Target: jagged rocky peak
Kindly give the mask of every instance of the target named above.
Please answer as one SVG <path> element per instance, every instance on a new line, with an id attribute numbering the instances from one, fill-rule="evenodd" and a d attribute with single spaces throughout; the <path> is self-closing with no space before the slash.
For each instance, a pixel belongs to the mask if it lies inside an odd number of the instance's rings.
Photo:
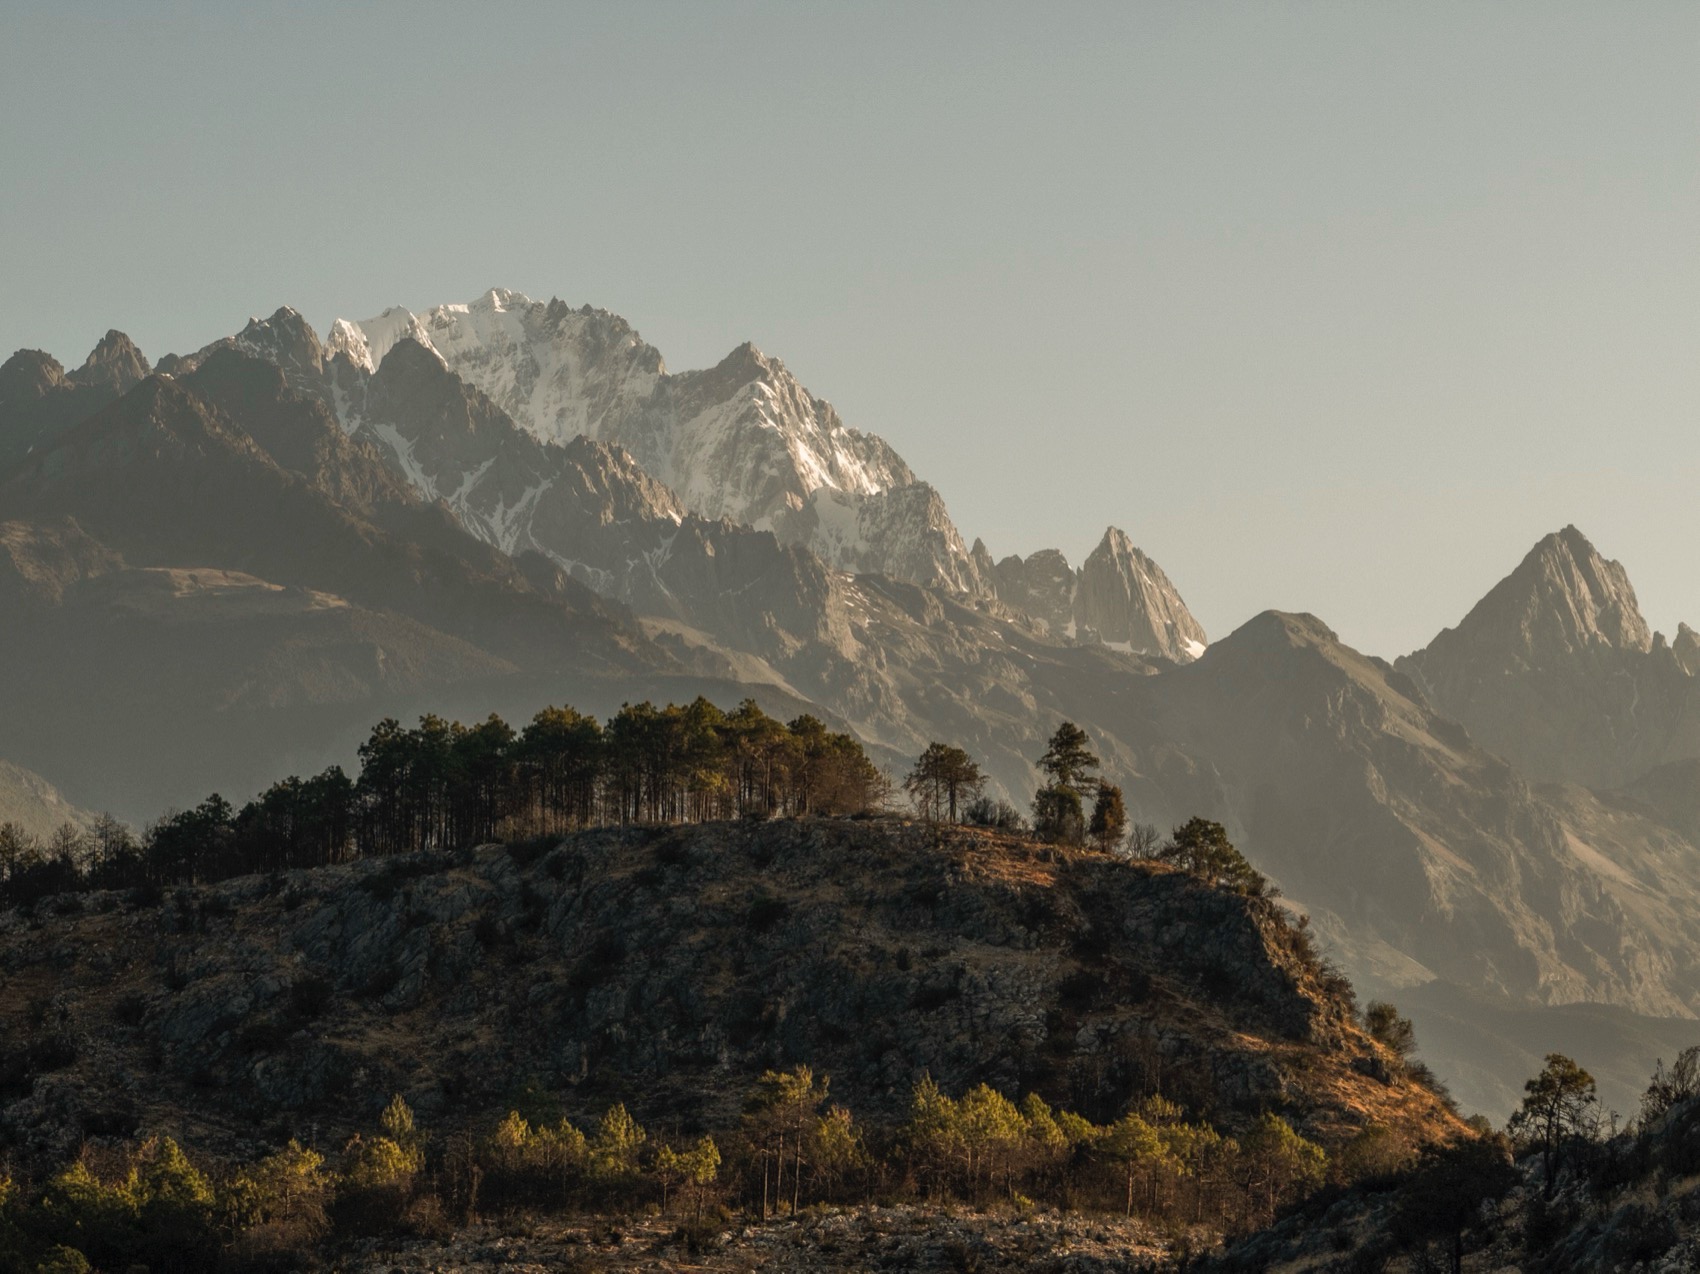
<path id="1" fill-rule="evenodd" d="M 1605 559 L 1575 526 L 1542 537 L 1513 571 L 1483 597 L 1455 629 L 1444 630 L 1425 652 L 1432 656 L 1457 647 L 1471 648 L 1480 656 L 1494 655 L 1511 667 L 1538 668 L 1601 649 L 1644 652 L 1652 648 L 1652 635 L 1640 611 L 1634 590 L 1621 563 Z"/>
<path id="2" fill-rule="evenodd" d="M 291 389 L 319 399 L 334 409 L 333 396 L 325 375 L 329 356 L 315 331 L 300 313 L 291 307 L 283 305 L 267 318 L 251 317 L 242 330 L 233 336 L 225 337 L 187 355 L 166 355 L 155 370 L 174 377 L 187 376 L 197 371 L 215 354 L 221 351 L 234 351 L 277 365 Z"/>
<path id="3" fill-rule="evenodd" d="M 420 319 L 405 308 L 397 306 L 387 308 L 380 315 L 359 324 L 345 319 L 335 319 L 327 338 L 326 347 L 329 356 L 341 355 L 357 368 L 368 373 L 376 371 L 389 351 L 401 341 L 411 339 L 430 349 L 430 339 Z"/>
<path id="4" fill-rule="evenodd" d="M 828 402 L 811 394 L 780 361 L 746 341 L 709 369 L 669 375 L 661 356 L 626 320 L 605 310 L 539 302 L 511 290 L 493 288 L 471 303 L 438 306 L 418 315 L 397 306 L 363 323 L 337 320 L 328 345 L 339 364 L 371 373 L 401 341 L 416 341 L 539 440 L 558 443 L 582 436 L 620 445 L 694 514 L 773 531 L 787 542 L 810 548 L 841 569 L 873 572 L 962 592 L 985 592 L 983 578 L 933 488 L 919 486 L 912 471 L 883 439 L 847 427 Z M 338 401 L 357 402 L 358 391 L 347 390 Z"/>
<path id="5" fill-rule="evenodd" d="M 19 349 L 0 366 L 0 405 L 31 401 L 68 388 L 87 390 L 90 399 L 103 401 L 128 391 L 151 372 L 150 364 L 126 333 L 114 329 L 107 332 L 91 351 L 81 366 L 68 374 L 58 360 L 41 350 Z"/>
<path id="6" fill-rule="evenodd" d="M 126 392 L 150 373 L 150 364 L 131 339 L 123 332 L 114 329 L 108 331 L 89 354 L 81 367 L 66 378 L 75 384 L 97 387 L 116 394 Z"/>
<path id="7" fill-rule="evenodd" d="M 149 374 L 148 362 L 127 336 L 115 330 L 107 333 L 80 367 L 68 374 L 58 361 L 41 350 L 19 350 L 0 367 L 0 468 L 50 444 L 57 435 L 126 393 Z"/>
<path id="8" fill-rule="evenodd" d="M 323 372 L 325 350 L 317 334 L 300 313 L 291 307 L 283 306 L 266 319 L 251 318 L 245 328 L 233 340 L 237 348 L 277 363 L 291 379 L 304 376 L 315 376 Z"/>
<path id="9" fill-rule="evenodd" d="M 1700 635 L 1686 623 L 1679 623 L 1676 636 L 1671 643 L 1671 651 L 1679 667 L 1691 676 L 1700 676 Z"/>
<path id="10" fill-rule="evenodd" d="M 1077 625 L 1092 629 L 1105 644 L 1180 661 L 1196 659 L 1207 647 L 1206 635 L 1165 573 L 1118 528 L 1110 527 L 1081 569 L 1075 609 Z"/>
<path id="11" fill-rule="evenodd" d="M 52 355 L 40 350 L 19 349 L 0 365 L 0 406 L 25 403 L 39 399 L 68 384 L 63 367 Z"/>
<path id="12" fill-rule="evenodd" d="M 601 437 L 605 423 L 637 412 L 650 395 L 663 368 L 661 357 L 620 317 L 587 306 L 576 310 L 555 299 L 545 304 L 508 289 L 492 288 L 472 302 L 437 306 L 417 315 L 403 307 L 391 307 L 373 319 L 356 322 L 340 319 L 332 326 L 331 347 L 359 367 L 375 371 L 394 344 L 410 338 L 436 353 L 449 366 L 540 439 L 560 442 L 581 434 Z"/>
<path id="13" fill-rule="evenodd" d="M 1668 647 L 1649 631 L 1624 567 L 1603 557 L 1573 525 L 1543 538 L 1455 627 L 1442 630 L 1426 647 L 1396 662 L 1438 710 L 1462 723 L 1473 737 L 1536 780 L 1606 788 L 1624 785 L 1656 765 L 1694 755 L 1700 747 L 1700 691 L 1692 671 L 1700 662 L 1694 635 L 1680 631 Z"/>
<path id="14" fill-rule="evenodd" d="M 1074 605 L 1078 581 L 1077 574 L 1059 550 L 1046 549 L 1035 552 L 1025 559 L 1012 554 L 997 562 L 993 572 L 993 587 L 999 600 L 1043 623 L 1051 635 L 1059 639 L 1075 636 Z"/>
<path id="15" fill-rule="evenodd" d="M 1188 663 L 1204 652 L 1208 638 L 1165 573 L 1119 529 L 1111 527 L 1077 572 L 1058 550 L 1041 550 L 1024 559 L 1013 555 L 998 562 L 989 575 L 998 600 L 1042 622 L 1050 634 L 1058 639 L 1100 642 L 1128 652 Z"/>
<path id="16" fill-rule="evenodd" d="M 568 442 L 562 450 L 568 462 L 566 474 L 584 485 L 584 496 L 594 496 L 604 522 L 624 521 L 635 517 L 668 519 L 676 523 L 684 519 L 686 511 L 673 492 L 655 480 L 620 446 L 580 436 Z"/>
<path id="17" fill-rule="evenodd" d="M 462 383 L 459 377 L 453 376 L 440 356 L 426 343 L 411 336 L 405 336 L 388 347 L 374 371 L 374 383 L 392 385 L 404 379 L 422 378 L 427 382 L 439 386 L 451 383 Z"/>

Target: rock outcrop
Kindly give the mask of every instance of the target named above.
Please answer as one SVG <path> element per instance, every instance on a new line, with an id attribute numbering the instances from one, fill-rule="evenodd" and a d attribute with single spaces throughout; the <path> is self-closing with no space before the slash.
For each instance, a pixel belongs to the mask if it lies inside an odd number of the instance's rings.
<path id="1" fill-rule="evenodd" d="M 1207 646 L 1205 633 L 1185 605 L 1174 585 L 1156 563 L 1134 545 L 1125 533 L 1112 526 L 1081 568 L 1076 604 L 1077 625 L 1094 630 L 1102 642 L 1138 653 L 1158 655 L 1181 662 L 1199 657 Z"/>
<path id="2" fill-rule="evenodd" d="M 999 601 L 1040 621 L 1046 632 L 1059 639 L 1099 642 L 1127 652 L 1185 663 L 1201 655 L 1207 644 L 1206 635 L 1164 572 L 1119 529 L 1111 526 L 1078 572 L 1058 550 L 1041 550 L 1024 559 L 1013 555 L 997 563 L 990 576 Z"/>

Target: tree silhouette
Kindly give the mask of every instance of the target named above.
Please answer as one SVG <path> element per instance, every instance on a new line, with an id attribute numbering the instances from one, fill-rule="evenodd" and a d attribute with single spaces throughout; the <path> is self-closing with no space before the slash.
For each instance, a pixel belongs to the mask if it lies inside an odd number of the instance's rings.
<path id="1" fill-rule="evenodd" d="M 1545 1196 L 1550 1199 L 1555 1191 L 1557 1177 L 1569 1150 L 1591 1130 L 1598 1103 L 1594 1077 L 1564 1054 L 1549 1053 L 1541 1072 L 1525 1083 L 1525 1098 L 1506 1126 L 1512 1136 L 1527 1140 L 1541 1152 Z"/>
<path id="2" fill-rule="evenodd" d="M 1121 844 L 1127 828 L 1127 815 L 1121 787 L 1100 781 L 1088 828 L 1090 836 L 1101 851 L 1108 852 Z"/>
<path id="3" fill-rule="evenodd" d="M 965 808 L 969 800 L 980 793 L 986 782 L 985 775 L 965 750 L 934 741 L 928 746 L 904 780 L 904 787 L 925 818 L 935 822 L 942 811 L 951 823 L 957 822 L 959 808 Z"/>
<path id="4" fill-rule="evenodd" d="M 1264 879 L 1232 844 L 1221 824 L 1195 816 L 1174 830 L 1169 840 L 1157 850 L 1156 857 L 1214 884 L 1251 894 L 1261 894 L 1267 885 Z"/>

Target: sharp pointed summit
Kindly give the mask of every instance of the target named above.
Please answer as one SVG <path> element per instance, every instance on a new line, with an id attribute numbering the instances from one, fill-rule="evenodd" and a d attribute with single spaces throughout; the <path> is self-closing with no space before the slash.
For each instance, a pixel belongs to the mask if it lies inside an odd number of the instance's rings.
<path id="1" fill-rule="evenodd" d="M 1048 633 L 1064 639 L 1103 644 L 1130 654 L 1154 656 L 1184 664 L 1200 657 L 1208 644 L 1206 634 L 1164 571 L 1119 528 L 1111 526 L 1077 572 L 1057 549 L 1040 550 L 1024 560 L 1016 555 L 1000 560 L 990 573 L 998 600 L 1041 621 Z"/>
<path id="2" fill-rule="evenodd" d="M 1131 652 L 1156 654 L 1182 663 L 1198 657 L 1208 645 L 1205 633 L 1164 571 L 1119 528 L 1110 527 L 1082 566 L 1076 610 L 1080 624 L 1094 629 L 1105 644 L 1126 646 Z"/>
<path id="3" fill-rule="evenodd" d="M 83 365 L 67 378 L 75 384 L 101 388 L 115 394 L 122 394 L 145 378 L 151 371 L 148 361 L 130 338 L 123 332 L 114 329 L 108 331 L 87 357 Z"/>
<path id="4" fill-rule="evenodd" d="M 1539 540 L 1516 567 L 1478 602 L 1456 627 L 1445 629 L 1425 648 L 1397 661 L 1437 708 L 1460 721 L 1485 745 L 1514 761 L 1536 779 L 1618 787 L 1686 748 L 1700 729 L 1700 690 L 1685 659 L 1689 644 L 1678 631 L 1679 650 L 1654 637 L 1642 615 L 1628 573 L 1620 563 L 1605 558 L 1576 526 L 1568 526 Z"/>
<path id="5" fill-rule="evenodd" d="M 1652 647 L 1652 635 L 1642 615 L 1626 570 L 1620 563 L 1605 559 L 1574 525 L 1543 537 L 1513 571 L 1472 609 L 1455 631 L 1459 640 L 1497 646 L 1509 658 L 1522 660 L 1532 667 L 1602 646 L 1620 650 L 1646 651 Z"/>

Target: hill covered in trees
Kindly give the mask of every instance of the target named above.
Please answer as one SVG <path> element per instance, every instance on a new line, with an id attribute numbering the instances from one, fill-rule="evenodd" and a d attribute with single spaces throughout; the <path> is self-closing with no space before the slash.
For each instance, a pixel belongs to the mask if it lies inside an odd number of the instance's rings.
<path id="1" fill-rule="evenodd" d="M 1129 1210 L 1171 1233 L 1245 1230 L 1328 1179 L 1346 1180 L 1465 1131 L 1456 1118 L 1359 1019 L 1346 986 L 1272 900 L 1211 885 L 1186 871 L 996 832 L 873 818 L 811 817 L 599 828 L 462 849 L 427 849 L 237 876 L 226 881 L 52 895 L 0 914 L 0 970 L 12 991 L 1 1008 L 0 1139 L 14 1178 L 8 1216 L 30 1243 L 53 1237 L 42 1218 L 70 1191 L 125 1233 L 159 1225 L 158 1197 L 187 1200 L 210 1260 L 231 1260 L 287 1221 L 297 1242 L 320 1244 L 525 1210 L 619 1212 L 656 1206 L 679 1220 L 878 1199 Z M 288 1213 L 274 1192 L 292 1173 L 310 1178 L 317 1207 Z"/>
<path id="2" fill-rule="evenodd" d="M 305 780 L 295 775 L 274 784 L 238 810 L 216 792 L 191 809 L 163 814 L 139 837 L 107 817 L 86 828 L 67 826 L 45 839 L 13 824 L 0 825 L 0 900 L 22 901 L 69 889 L 203 883 L 248 873 L 328 865 L 367 856 L 471 846 L 498 838 L 513 840 L 593 826 L 698 822 L 714 819 L 868 813 L 882 805 L 890 785 L 856 740 L 805 714 L 782 724 L 748 698 L 729 714 L 701 697 L 686 705 L 626 704 L 604 724 L 570 707 L 546 707 L 518 732 L 494 714 L 471 726 L 427 714 L 411 730 L 390 717 L 378 723 L 359 750 L 360 772 L 353 781 L 337 766 Z"/>

